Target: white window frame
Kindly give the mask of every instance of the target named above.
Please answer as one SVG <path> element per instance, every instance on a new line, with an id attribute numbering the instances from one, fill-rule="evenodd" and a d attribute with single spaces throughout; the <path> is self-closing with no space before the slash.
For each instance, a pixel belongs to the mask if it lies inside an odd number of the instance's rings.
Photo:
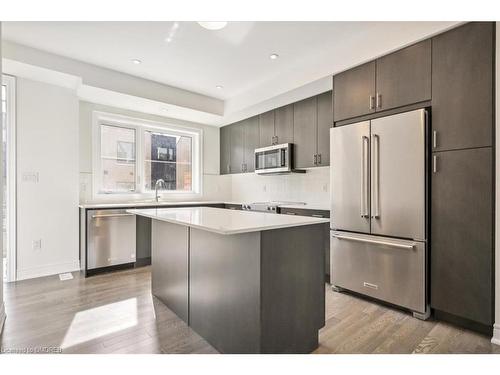
<path id="1" fill-rule="evenodd" d="M 192 140 L 192 191 L 173 191 L 161 190 L 161 198 L 167 200 L 177 200 L 183 198 L 199 198 L 202 194 L 202 157 L 203 133 L 202 129 L 185 127 L 165 123 L 98 111 L 94 111 L 92 115 L 92 169 L 93 174 L 92 195 L 94 200 L 147 199 L 155 199 L 155 194 L 154 190 L 145 190 L 144 166 L 145 162 L 143 155 L 146 131 L 155 132 L 165 132 L 169 134 L 181 136 L 189 136 Z M 131 129 L 135 130 L 135 168 L 136 188 L 135 192 L 128 193 L 124 192 L 108 193 L 100 191 L 102 180 L 102 174 L 100 158 L 101 137 L 101 133 L 100 129 L 101 125 L 108 125 Z"/>
<path id="2" fill-rule="evenodd" d="M 6 114 L 8 140 L 6 141 L 8 147 L 6 151 L 8 159 L 7 169 L 8 183 L 6 195 L 8 215 L 7 252 L 8 265 L 7 266 L 7 282 L 12 282 L 17 280 L 17 241 L 16 218 L 17 186 L 16 188 L 16 95 L 16 78 L 10 75 L 2 74 L 2 84 L 6 84 L 7 116 Z"/>

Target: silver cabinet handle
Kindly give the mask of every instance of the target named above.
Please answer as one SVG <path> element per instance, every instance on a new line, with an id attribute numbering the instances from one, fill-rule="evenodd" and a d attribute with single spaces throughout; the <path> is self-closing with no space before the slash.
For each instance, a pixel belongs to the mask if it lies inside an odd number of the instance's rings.
<path id="1" fill-rule="evenodd" d="M 369 109 L 372 110 L 374 109 L 374 99 L 375 99 L 373 95 L 370 95 L 369 98 Z"/>
<path id="2" fill-rule="evenodd" d="M 294 212 L 285 212 L 285 214 L 290 215 L 296 215 L 296 213 Z"/>
<path id="3" fill-rule="evenodd" d="M 377 93 L 376 96 L 376 107 L 378 108 L 382 108 L 382 95 L 379 93 Z"/>
<path id="4" fill-rule="evenodd" d="M 324 216 L 320 214 L 313 214 L 310 216 L 314 217 L 319 218 L 324 218 Z"/>
<path id="5" fill-rule="evenodd" d="M 318 165 L 321 164 L 321 154 L 317 154 L 317 163 Z"/>
<path id="6" fill-rule="evenodd" d="M 435 129 L 433 132 L 433 148 L 437 148 L 437 132 Z"/>
<path id="7" fill-rule="evenodd" d="M 127 213 L 123 213 L 125 214 L 102 214 L 92 215 L 93 220 L 94 219 L 99 218 L 105 218 L 120 217 L 131 216 L 135 216 L 135 214 Z"/>
<path id="8" fill-rule="evenodd" d="M 404 244 L 394 243 L 386 241 L 367 239 L 357 237 L 345 236 L 336 234 L 332 234 L 332 237 L 334 237 L 340 240 L 347 240 L 357 242 L 367 243 L 380 245 L 398 248 L 410 250 L 414 248 L 416 245 L 416 243 Z"/>
<path id="9" fill-rule="evenodd" d="M 433 173 L 437 173 L 438 169 L 437 168 L 437 155 L 433 155 Z"/>
<path id="10" fill-rule="evenodd" d="M 317 165 L 317 159 L 318 161 L 317 155 L 318 154 L 314 154 L 314 165 Z"/>
<path id="11" fill-rule="evenodd" d="M 368 168 L 369 138 L 366 136 L 362 136 L 361 164 L 361 217 L 365 218 L 369 216 L 368 209 L 368 200 L 367 196 L 369 190 L 367 185 L 368 183 Z"/>
<path id="12" fill-rule="evenodd" d="M 373 134 L 373 168 L 372 174 L 373 182 L 373 209 L 372 218 L 379 218 L 379 161 L 380 138 L 378 134 Z"/>

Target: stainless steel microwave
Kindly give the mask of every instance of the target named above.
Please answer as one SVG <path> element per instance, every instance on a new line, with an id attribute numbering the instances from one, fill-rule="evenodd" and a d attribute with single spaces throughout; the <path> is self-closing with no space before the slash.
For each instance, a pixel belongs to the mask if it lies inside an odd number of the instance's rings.
<path id="1" fill-rule="evenodd" d="M 293 144 L 289 143 L 281 144 L 255 149 L 255 173 L 260 174 L 285 173 L 289 173 L 293 171 L 292 163 L 293 157 Z"/>

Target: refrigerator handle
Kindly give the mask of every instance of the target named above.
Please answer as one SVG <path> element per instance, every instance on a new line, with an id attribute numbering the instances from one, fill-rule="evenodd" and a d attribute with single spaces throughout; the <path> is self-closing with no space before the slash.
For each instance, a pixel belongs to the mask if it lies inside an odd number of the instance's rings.
<path id="1" fill-rule="evenodd" d="M 408 244 L 396 243 L 385 241 L 378 240 L 368 239 L 357 237 L 345 236 L 337 234 L 332 233 L 332 237 L 336 238 L 340 240 L 346 240 L 350 241 L 366 243 L 386 246 L 404 249 L 410 250 L 416 247 L 416 242 L 412 242 Z"/>
<path id="2" fill-rule="evenodd" d="M 369 191 L 367 187 L 368 179 L 368 156 L 369 138 L 366 136 L 362 136 L 361 162 L 361 187 L 360 191 L 361 197 L 361 217 L 365 218 L 369 216 L 368 209 L 368 201 L 367 196 Z"/>
<path id="3" fill-rule="evenodd" d="M 372 134 L 373 140 L 373 172 L 372 176 L 373 182 L 373 211 L 372 218 L 379 219 L 379 159 L 380 137 L 376 134 Z"/>

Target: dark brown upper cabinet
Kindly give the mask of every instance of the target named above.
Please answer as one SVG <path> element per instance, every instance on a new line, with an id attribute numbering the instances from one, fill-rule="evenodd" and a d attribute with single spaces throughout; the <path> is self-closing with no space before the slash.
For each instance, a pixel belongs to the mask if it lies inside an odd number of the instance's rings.
<path id="1" fill-rule="evenodd" d="M 432 38 L 432 113 L 433 149 L 437 151 L 487 146 L 493 146 L 493 109 L 494 81 L 493 77 L 494 61 L 494 24 L 490 22 L 472 22 Z"/>
<path id="2" fill-rule="evenodd" d="M 431 99 L 431 40 L 428 39 L 380 58 L 376 62 L 376 111 L 381 111 L 429 100 Z"/>
<path id="3" fill-rule="evenodd" d="M 230 166 L 230 156 L 231 152 L 230 141 L 230 126 L 225 126 L 220 129 L 220 174 L 227 174 L 231 173 Z"/>
<path id="4" fill-rule="evenodd" d="M 329 91 L 317 96 L 317 166 L 328 166 L 330 163 L 330 129 L 333 125 L 332 96 L 332 91 Z"/>
<path id="5" fill-rule="evenodd" d="M 369 114 L 375 112 L 375 99 L 376 89 L 375 85 L 376 63 L 373 61 L 338 74 L 333 77 L 334 107 L 334 120 L 338 121 L 363 115 Z"/>
<path id="6" fill-rule="evenodd" d="M 259 116 L 254 116 L 244 121 L 244 149 L 243 172 L 254 172 L 255 168 L 255 149 L 259 147 Z"/>
<path id="7" fill-rule="evenodd" d="M 294 109 L 293 113 L 294 125 L 293 129 L 294 139 L 294 168 L 304 168 L 316 166 L 317 154 L 317 97 L 312 97 L 307 99 L 294 103 Z"/>
<path id="8" fill-rule="evenodd" d="M 243 162 L 244 164 L 245 144 L 244 138 L 245 130 L 245 125 L 244 120 L 236 123 L 229 126 L 230 132 L 230 173 L 242 173 L 244 170 Z"/>
<path id="9" fill-rule="evenodd" d="M 285 106 L 275 109 L 275 144 L 292 143 L 294 140 L 294 108 L 293 103 Z"/>
<path id="10" fill-rule="evenodd" d="M 259 121 L 259 147 L 264 147 L 272 145 L 274 143 L 275 131 L 275 111 L 273 110 L 262 114 L 258 115 Z"/>

